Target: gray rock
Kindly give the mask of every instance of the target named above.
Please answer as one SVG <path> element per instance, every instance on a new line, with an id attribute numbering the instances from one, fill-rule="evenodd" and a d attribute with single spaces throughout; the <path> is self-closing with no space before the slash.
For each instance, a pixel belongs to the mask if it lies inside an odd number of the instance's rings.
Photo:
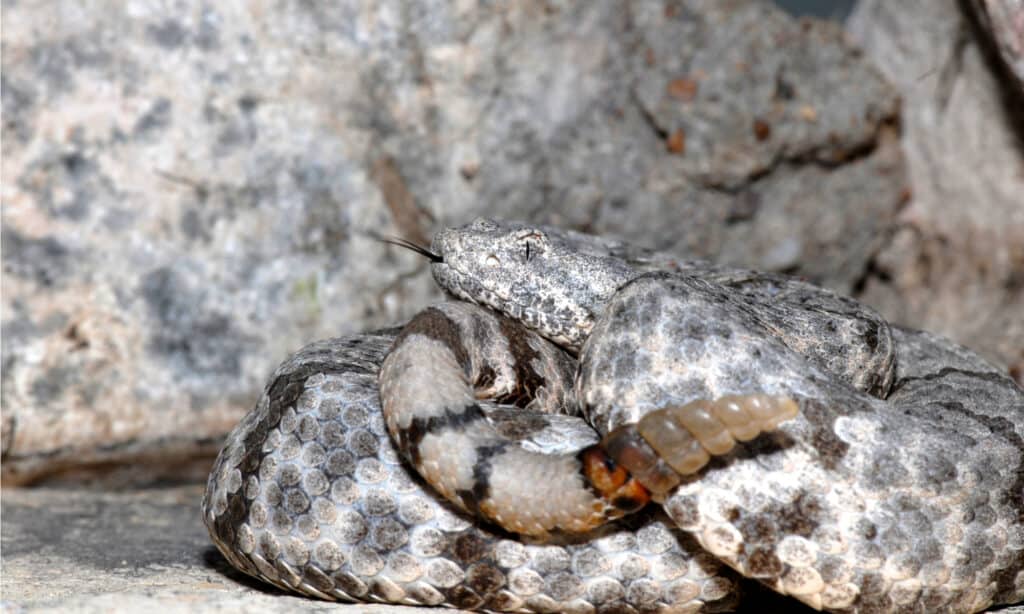
<path id="1" fill-rule="evenodd" d="M 131 465 L 117 480 L 164 467 L 164 477 L 180 478 L 178 462 L 209 453 L 254 401 L 274 364 L 307 341 L 394 323 L 438 297 L 419 259 L 370 240 L 371 231 L 424 241 L 438 228 L 480 215 L 554 222 L 733 263 L 796 272 L 844 291 L 854 286 L 891 225 L 905 187 L 901 156 L 893 131 L 899 97 L 830 23 L 794 20 L 767 3 L 552 3 L 543 9 L 384 0 L 345 5 L 205 4 L 93 11 L 74 3 L 5 5 L 3 43 L 4 173 L 3 242 L 3 478 L 9 485 L 86 467 Z"/>
<path id="2" fill-rule="evenodd" d="M 200 519 L 201 486 L 189 486 L 170 489 L 114 493 L 42 489 L 4 491 L 2 537 L 3 565 L 1 610 L 8 612 L 206 612 L 227 611 L 266 612 L 337 612 L 338 605 L 291 596 L 250 579 L 229 567 L 210 542 Z M 362 605 L 348 607 L 348 611 L 381 614 L 404 614 L 428 609 L 396 606 Z"/>
<path id="3" fill-rule="evenodd" d="M 879 309 L 887 319 L 944 334 L 979 351 L 988 358 L 1008 366 L 1018 382 L 1024 382 L 1024 240 L 1024 133 L 1020 106 L 1003 97 L 1001 73 L 985 55 L 985 42 L 961 11 L 969 4 L 955 0 L 898 2 L 864 0 L 857 5 L 848 25 L 851 35 L 900 91 L 904 101 L 902 119 L 902 145 L 906 154 L 912 192 L 886 244 L 865 272 L 860 299 Z"/>

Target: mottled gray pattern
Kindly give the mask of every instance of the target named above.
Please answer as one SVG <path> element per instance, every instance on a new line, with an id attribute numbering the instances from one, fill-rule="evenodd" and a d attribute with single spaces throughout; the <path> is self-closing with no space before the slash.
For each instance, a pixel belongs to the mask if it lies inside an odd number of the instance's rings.
<path id="1" fill-rule="evenodd" d="M 922 332 L 892 330 L 871 310 L 806 284 L 684 262 L 670 272 L 645 273 L 597 248 L 578 249 L 581 239 L 548 230 L 482 221 L 437 235 L 433 247 L 443 260 L 433 265 L 436 280 L 452 293 L 513 315 L 533 313 L 522 321 L 581 352 L 577 394 L 593 425 L 601 432 L 656 410 L 700 398 L 754 392 L 794 396 L 802 406 L 799 418 L 714 462 L 708 471 L 680 486 L 664 505 L 679 526 L 691 532 L 705 548 L 740 571 L 817 608 L 866 612 L 908 609 L 971 611 L 1024 599 L 1024 393 L 1007 377 L 964 348 Z"/>
<path id="2" fill-rule="evenodd" d="M 454 295 L 490 306 L 533 327 L 581 357 L 576 393 L 600 431 L 654 409 L 700 397 L 753 391 L 793 395 L 802 413 L 773 434 L 740 447 L 679 487 L 664 504 L 671 519 L 700 543 L 699 549 L 655 520 L 633 534 L 612 525 L 607 529 L 638 550 L 609 549 L 603 539 L 566 546 L 530 546 L 477 527 L 422 490 L 385 438 L 373 380 L 389 336 L 367 336 L 314 344 L 281 367 L 257 408 L 233 434 L 211 477 L 205 504 L 207 525 L 222 551 L 239 568 L 279 585 L 320 597 L 443 603 L 473 608 L 586 609 L 599 603 L 641 609 L 668 602 L 687 608 L 736 598 L 711 589 L 731 589 L 736 581 L 705 571 L 709 553 L 753 578 L 815 607 L 854 612 L 905 611 L 974 611 L 1024 598 L 1024 394 L 1012 381 L 969 351 L 930 334 L 889 327 L 874 312 L 847 299 L 789 279 L 690 262 L 583 235 L 484 221 L 436 236 L 434 246 L 445 262 L 434 266 L 435 278 Z M 613 575 L 597 577 L 588 561 L 617 552 L 641 557 L 653 525 L 680 567 L 705 579 L 699 593 L 692 575 L 664 575 L 662 565 L 634 561 L 597 566 Z M 402 501 L 408 496 L 433 511 L 403 518 Z M 368 422 L 349 425 L 343 417 L 353 403 Z M 478 544 L 478 558 L 465 558 L 459 540 Z M 512 561 L 499 558 L 508 547 L 521 554 Z"/>
<path id="3" fill-rule="evenodd" d="M 1024 396 L 1007 377 L 937 339 L 914 332 L 896 330 L 897 365 L 904 365 L 887 400 L 878 399 L 845 385 L 779 341 L 761 322 L 759 313 L 730 307 L 718 290 L 685 278 L 645 276 L 627 286 L 613 299 L 581 355 L 580 388 L 591 413 L 609 419 L 609 427 L 664 406 L 754 390 L 796 397 L 802 409 L 799 417 L 715 463 L 709 471 L 679 487 L 664 504 L 670 515 L 707 549 L 742 572 L 815 607 L 863 612 L 901 609 L 974 611 L 1024 598 L 1024 527 L 1021 498 L 1024 487 Z M 915 364 L 914 350 L 930 356 L 930 362 Z"/>
<path id="4" fill-rule="evenodd" d="M 625 611 L 652 611 L 670 606 L 679 611 L 731 609 L 737 602 L 736 578 L 656 510 L 605 526 L 596 532 L 564 543 L 530 545 L 480 526 L 425 487 L 410 467 L 403 465 L 385 430 L 377 393 L 377 372 L 397 330 L 315 342 L 299 351 L 276 371 L 256 409 L 233 431 L 211 474 L 203 505 L 205 522 L 216 545 L 236 568 L 280 587 L 324 599 L 452 606 L 470 609 L 524 609 L 534 611 L 591 611 L 595 606 Z M 500 427 L 543 448 L 578 447 L 594 441 L 577 432 L 566 435 L 546 427 L 539 413 L 524 423 L 500 409 L 493 412 Z M 552 416 L 552 422 L 560 427 L 566 416 Z"/>
<path id="5" fill-rule="evenodd" d="M 791 277 L 720 266 L 702 261 L 681 260 L 670 254 L 646 250 L 617 241 L 554 228 L 479 219 L 462 228 L 443 230 L 434 237 L 433 249 L 445 258 L 431 267 L 436 281 L 453 295 L 503 312 L 572 350 L 578 350 L 610 298 L 626 283 L 646 272 L 668 270 L 695 281 L 701 281 L 719 288 L 717 300 L 731 303 L 729 309 L 756 310 L 763 323 L 791 348 L 853 386 L 880 396 L 892 383 L 895 350 L 888 325 L 875 311 L 853 300 Z"/>

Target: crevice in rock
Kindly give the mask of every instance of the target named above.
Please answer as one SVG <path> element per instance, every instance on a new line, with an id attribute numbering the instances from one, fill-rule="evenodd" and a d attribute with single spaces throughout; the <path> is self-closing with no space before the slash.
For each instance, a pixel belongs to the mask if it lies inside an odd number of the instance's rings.
<path id="1" fill-rule="evenodd" d="M 998 51 L 994 38 L 994 33 L 990 34 L 982 23 L 982 7 L 972 8 L 972 0 L 956 0 L 971 37 L 977 41 L 987 66 L 995 78 L 996 85 L 1004 114 L 1014 136 L 1017 149 L 1024 154 L 1024 85 L 1012 71 Z"/>

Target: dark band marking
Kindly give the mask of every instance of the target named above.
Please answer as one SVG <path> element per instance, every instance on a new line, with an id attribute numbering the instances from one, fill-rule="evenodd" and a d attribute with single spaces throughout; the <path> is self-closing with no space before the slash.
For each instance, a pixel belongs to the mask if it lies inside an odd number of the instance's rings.
<path id="1" fill-rule="evenodd" d="M 473 473 L 473 484 L 471 489 L 463 489 L 456 491 L 466 507 L 479 515 L 487 517 L 480 507 L 481 503 L 490 498 L 491 491 L 490 476 L 493 470 L 492 460 L 503 453 L 510 447 L 511 443 L 506 441 L 500 441 L 496 443 L 480 446 L 475 449 L 476 461 Z"/>
<path id="2" fill-rule="evenodd" d="M 956 374 L 971 378 L 975 378 L 1001 386 L 1006 386 L 1007 382 L 1013 385 L 1013 380 L 1006 375 L 996 372 L 981 372 L 952 367 L 945 367 L 939 370 L 939 371 L 919 376 L 910 376 L 902 378 L 894 383 L 889 393 L 888 398 L 895 396 L 897 392 L 909 384 L 916 382 L 928 382 L 944 378 L 951 374 Z"/>
<path id="3" fill-rule="evenodd" d="M 531 346 L 527 337 L 528 333 L 519 325 L 505 317 L 498 317 L 500 330 L 508 342 L 509 351 L 514 360 L 513 369 L 515 373 L 516 386 L 512 391 L 494 400 L 500 403 L 512 404 L 518 407 L 525 407 L 535 398 L 537 391 L 545 386 L 545 379 L 535 371 L 533 365 L 535 360 L 540 358 L 539 353 Z"/>
<path id="4" fill-rule="evenodd" d="M 407 460 L 417 467 L 421 465 L 421 456 L 419 448 L 423 439 L 428 435 L 437 435 L 447 431 L 460 431 L 477 422 L 486 420 L 486 416 L 478 404 L 472 403 L 457 410 L 447 407 L 442 415 L 427 417 L 415 417 L 407 428 L 400 430 L 398 435 L 401 451 Z"/>
<path id="5" fill-rule="evenodd" d="M 620 496 L 614 498 L 611 502 L 613 506 L 626 513 L 632 513 L 640 510 L 646 505 L 647 501 L 628 496 Z"/>
<path id="6" fill-rule="evenodd" d="M 457 323 L 444 314 L 440 309 L 432 307 L 423 311 L 409 322 L 395 340 L 391 350 L 393 351 L 401 345 L 411 335 L 421 335 L 440 342 L 450 349 L 460 366 L 468 373 L 470 365 L 469 355 L 462 341 L 462 332 Z"/>
<path id="7" fill-rule="evenodd" d="M 262 444 L 271 428 L 277 425 L 284 410 L 296 403 L 305 389 L 305 380 L 316 374 L 331 374 L 351 372 L 363 375 L 355 365 L 344 365 L 341 358 L 330 355 L 325 346 L 319 345 L 301 352 L 280 368 L 265 395 L 269 400 L 268 411 L 254 422 L 245 434 L 242 442 L 243 452 L 237 466 L 245 474 L 255 473 L 266 454 L 262 449 Z M 224 513 L 214 518 L 212 530 L 224 544 L 234 545 L 235 528 L 243 523 L 249 510 L 249 501 L 243 497 L 246 489 L 242 488 L 227 494 L 227 508 Z M 252 571 L 252 567 L 244 557 L 239 557 L 242 566 Z M 219 457 L 214 476 L 224 461 Z"/>
<path id="8" fill-rule="evenodd" d="M 496 371 L 489 365 L 484 365 L 479 368 L 477 377 L 473 383 L 473 386 L 475 390 L 486 389 L 496 382 Z"/>

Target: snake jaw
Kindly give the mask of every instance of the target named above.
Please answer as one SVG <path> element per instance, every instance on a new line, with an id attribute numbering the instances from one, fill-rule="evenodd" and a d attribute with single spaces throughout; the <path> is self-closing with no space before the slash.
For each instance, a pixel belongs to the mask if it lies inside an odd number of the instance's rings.
<path id="1" fill-rule="evenodd" d="M 593 326 L 594 318 L 589 312 L 573 313 L 571 317 L 563 317 L 556 313 L 543 310 L 516 300 L 508 292 L 504 292 L 489 278 L 481 278 L 459 269 L 454 262 L 447 259 L 432 264 L 431 268 L 433 276 L 439 285 L 456 298 L 491 309 L 520 321 L 553 342 L 573 352 L 577 352 Z"/>

